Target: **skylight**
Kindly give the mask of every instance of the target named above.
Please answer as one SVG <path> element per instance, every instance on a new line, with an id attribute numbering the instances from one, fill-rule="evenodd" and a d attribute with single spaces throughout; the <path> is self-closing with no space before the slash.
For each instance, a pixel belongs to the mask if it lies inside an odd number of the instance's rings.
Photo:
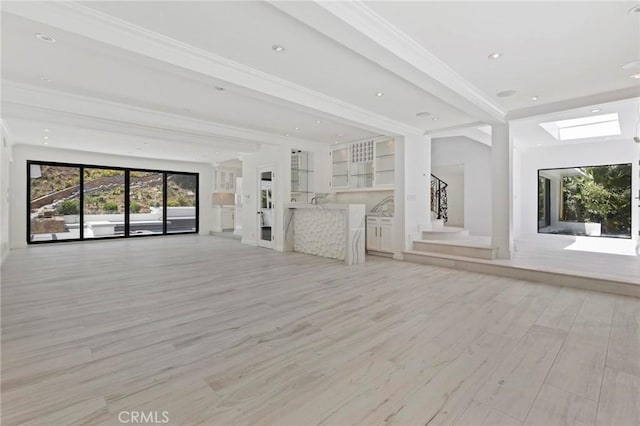
<path id="1" fill-rule="evenodd" d="M 621 131 L 617 112 L 616 113 L 605 114 L 551 122 L 540 123 L 540 126 L 556 139 L 560 141 L 599 137 L 620 135 Z"/>

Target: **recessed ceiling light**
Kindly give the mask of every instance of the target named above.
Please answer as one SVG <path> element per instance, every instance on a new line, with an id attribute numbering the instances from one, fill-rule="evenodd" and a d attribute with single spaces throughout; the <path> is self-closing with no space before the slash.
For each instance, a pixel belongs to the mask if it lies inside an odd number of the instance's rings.
<path id="1" fill-rule="evenodd" d="M 434 117 L 433 116 L 432 121 L 438 121 L 439 120 L 438 117 Z"/>
<path id="2" fill-rule="evenodd" d="M 48 142 L 46 141 L 43 142 L 44 145 L 48 145 Z"/>
<path id="3" fill-rule="evenodd" d="M 287 136 L 287 137 L 291 135 L 288 133 L 286 133 L 285 136 Z"/>
<path id="4" fill-rule="evenodd" d="M 601 111 L 601 109 L 593 109 L 589 112 L 593 113 L 597 113 Z"/>
<path id="5" fill-rule="evenodd" d="M 376 94 L 374 94 L 378 97 L 380 97 L 384 96 L 384 93 L 382 92 L 376 92 Z"/>
<path id="6" fill-rule="evenodd" d="M 334 144 L 338 144 L 338 141 L 336 140 L 335 139 Z"/>
<path id="7" fill-rule="evenodd" d="M 416 114 L 416 117 L 422 117 L 420 118 L 430 116 L 430 113 L 425 111 L 426 112 L 420 112 Z"/>
<path id="8" fill-rule="evenodd" d="M 515 90 L 505 90 L 507 91 L 503 91 L 496 94 L 497 97 L 501 97 L 501 98 L 513 96 L 516 92 Z"/>
<path id="9" fill-rule="evenodd" d="M 637 74 L 633 74 L 629 77 L 635 79 L 640 79 L 640 73 L 635 73 Z"/>
<path id="10" fill-rule="evenodd" d="M 52 82 L 52 80 L 46 77 L 42 76 L 41 75 L 40 80 L 47 82 Z"/>
<path id="11" fill-rule="evenodd" d="M 215 89 L 218 91 L 224 91 L 225 89 L 223 87 L 219 86 L 215 86 Z"/>
<path id="12" fill-rule="evenodd" d="M 295 127 L 294 130 L 296 130 L 296 131 L 301 129 L 299 127 Z"/>
<path id="13" fill-rule="evenodd" d="M 532 96 L 531 99 L 532 101 L 536 101 L 540 98 L 537 96 Z"/>
<path id="14" fill-rule="evenodd" d="M 285 51 L 285 47 L 284 47 L 280 45 L 273 45 L 272 48 L 272 50 L 278 53 L 283 53 Z"/>
<path id="15" fill-rule="evenodd" d="M 53 37 L 49 35 L 45 34 L 38 33 L 34 36 L 38 39 L 45 42 L 50 43 L 55 43 L 56 41 L 57 40 Z"/>
<path id="16" fill-rule="evenodd" d="M 44 137 L 43 135 L 43 139 L 47 140 L 49 137 L 45 135 Z"/>
<path id="17" fill-rule="evenodd" d="M 45 132 L 49 132 L 49 129 L 47 128 L 43 128 L 42 131 Z"/>
<path id="18" fill-rule="evenodd" d="M 316 124 L 320 124 L 321 122 L 321 120 L 316 120 L 315 122 Z"/>
<path id="19" fill-rule="evenodd" d="M 488 58 L 493 60 L 498 59 L 503 55 L 499 52 L 495 52 L 488 55 Z"/>
<path id="20" fill-rule="evenodd" d="M 629 13 L 640 13 L 640 5 L 637 5 L 633 7 L 629 10 Z"/>

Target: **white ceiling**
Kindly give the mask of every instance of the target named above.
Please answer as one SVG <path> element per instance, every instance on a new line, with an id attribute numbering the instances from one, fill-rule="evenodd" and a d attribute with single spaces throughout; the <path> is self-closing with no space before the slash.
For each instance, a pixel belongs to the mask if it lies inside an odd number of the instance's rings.
<path id="1" fill-rule="evenodd" d="M 445 133 L 477 125 L 481 118 L 539 107 L 549 105 L 549 111 L 558 111 L 560 102 L 587 96 L 635 89 L 640 96 L 640 87 L 620 65 L 639 59 L 640 17 L 626 13 L 634 2 L 439 2 L 291 3 L 287 5 L 253 1 L 229 2 L 2 2 L 2 47 L 3 119 L 18 142 L 40 144 L 42 127 L 52 128 L 59 147 L 140 156 L 214 162 L 256 150 L 262 144 L 285 144 L 302 148 L 304 144 L 342 142 L 384 134 L 435 132 Z M 519 120 L 514 128 L 527 134 L 524 139 L 545 143 L 530 120 Z M 387 36 L 421 48 L 396 53 L 383 39 Z M 33 36 L 40 32 L 56 37 L 56 44 L 43 43 Z M 510 89 L 519 91 L 514 97 L 498 98 L 494 93 Z M 382 34 L 362 30 L 384 22 Z M 495 50 L 504 54 L 498 61 L 486 59 Z M 628 132 L 627 114 L 620 115 L 624 133 Z M 276 54 L 271 47 L 277 43 L 287 50 Z M 407 52 L 416 54 L 421 61 L 407 61 Z M 428 118 L 415 117 L 421 111 L 431 112 Z M 476 114 L 485 105 L 489 114 Z M 108 143 L 115 135 L 121 143 Z M 187 55 L 178 58 L 175 48 Z"/>
<path id="2" fill-rule="evenodd" d="M 514 143 L 518 146 L 525 148 L 541 146 L 576 144 L 605 141 L 624 140 L 634 144 L 633 137 L 640 135 L 640 98 L 596 105 L 588 107 L 569 110 L 558 113 L 512 121 L 512 131 L 516 136 Z M 538 124 L 545 122 L 565 120 L 610 113 L 617 113 L 619 118 L 621 134 L 617 136 L 612 136 L 582 139 L 559 141 L 552 136 Z M 600 110 L 595 113 L 590 112 L 593 110 Z"/>
<path id="3" fill-rule="evenodd" d="M 86 6 L 97 9 L 119 18 L 265 72 L 424 130 L 472 122 L 474 119 L 402 79 L 289 16 L 267 3 L 256 1 L 239 1 L 189 2 L 187 6 L 182 2 L 86 2 Z M 420 111 L 429 111 L 439 118 L 438 122 L 415 116 Z M 274 52 L 271 47 L 276 44 L 284 46 L 286 51 L 280 54 Z M 374 95 L 380 91 L 385 95 L 379 98 Z"/>
<path id="4" fill-rule="evenodd" d="M 543 2 L 532 1 L 492 2 L 420 2 L 376 1 L 366 3 L 368 7 L 389 21 L 451 67 L 471 83 L 490 96 L 507 110 L 525 108 L 535 104 L 549 103 L 638 86 L 638 81 L 628 77 L 634 72 L 620 68 L 625 64 L 640 60 L 640 13 L 629 14 L 629 10 L 639 3 L 631 1 L 565 1 Z M 517 90 L 516 96 L 501 98 L 494 95 L 505 90 Z M 488 60 L 488 54 L 499 52 L 504 55 L 498 60 Z M 532 101 L 531 96 L 539 96 L 538 101 Z"/>

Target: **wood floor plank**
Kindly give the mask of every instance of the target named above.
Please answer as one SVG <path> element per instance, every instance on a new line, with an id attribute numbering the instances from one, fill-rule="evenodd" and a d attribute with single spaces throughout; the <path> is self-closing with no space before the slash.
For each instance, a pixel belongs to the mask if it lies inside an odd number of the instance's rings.
<path id="1" fill-rule="evenodd" d="M 608 367 L 624 371 L 633 375 L 640 376 L 640 300 L 636 298 L 618 296 L 616 300 L 613 315 L 611 333 L 609 341 L 609 346 L 606 363 Z"/>
<path id="2" fill-rule="evenodd" d="M 504 362 L 500 365 L 475 397 L 479 401 L 520 421 L 524 421 L 529 410 L 564 340 L 566 333 L 560 330 L 534 325 Z"/>
<path id="3" fill-rule="evenodd" d="M 510 417 L 491 408 L 487 405 L 474 400 L 469 405 L 454 422 L 455 426 L 517 426 L 522 424 L 522 423 Z"/>
<path id="4" fill-rule="evenodd" d="M 632 426 L 640 424 L 640 381 L 640 377 L 629 374 L 626 372 L 606 367 L 598 409 L 596 424 L 598 426 L 612 425 L 621 426 Z"/>
<path id="5" fill-rule="evenodd" d="M 590 426 L 594 424 L 596 416 L 597 403 L 593 401 L 562 390 L 550 385 L 545 384 L 542 388 L 524 424 L 526 426 L 538 426 L 543 425 L 566 426 L 570 425 L 583 426 Z"/>

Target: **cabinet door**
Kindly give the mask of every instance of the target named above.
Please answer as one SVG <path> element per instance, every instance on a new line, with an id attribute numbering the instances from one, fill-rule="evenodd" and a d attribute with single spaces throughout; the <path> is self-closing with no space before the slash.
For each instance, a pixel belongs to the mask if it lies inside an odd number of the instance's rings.
<path id="1" fill-rule="evenodd" d="M 379 245 L 379 227 L 375 218 L 367 218 L 366 237 L 366 250 L 380 250 Z"/>
<path id="2" fill-rule="evenodd" d="M 348 146 L 332 150 L 332 175 L 331 184 L 332 188 L 347 188 L 349 185 L 349 153 Z"/>
<path id="3" fill-rule="evenodd" d="M 387 252 L 393 252 L 393 228 L 392 219 L 385 219 L 383 218 L 379 227 L 378 234 L 379 232 L 379 244 L 380 248 L 379 250 Z"/>

